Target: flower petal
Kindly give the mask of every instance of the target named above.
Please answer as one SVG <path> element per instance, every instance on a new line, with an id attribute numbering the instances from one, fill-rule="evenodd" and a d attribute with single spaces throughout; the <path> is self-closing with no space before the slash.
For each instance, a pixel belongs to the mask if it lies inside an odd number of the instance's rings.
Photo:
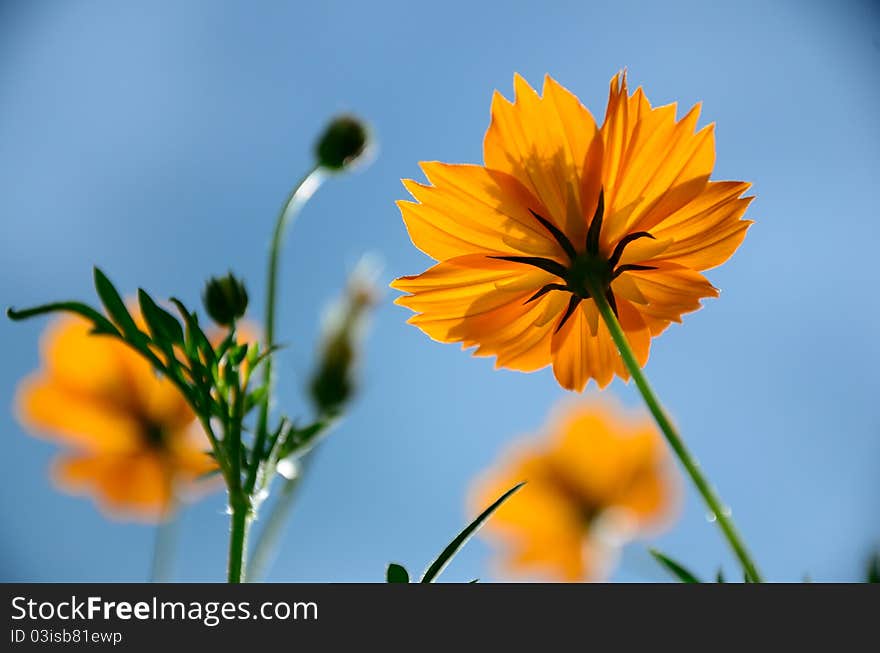
<path id="1" fill-rule="evenodd" d="M 90 394 L 73 391 L 65 385 L 53 379 L 42 376 L 32 376 L 24 381 L 19 388 L 16 402 L 20 421 L 29 428 L 37 429 L 50 438 L 62 441 L 83 450 L 111 452 L 127 452 L 137 450 L 142 442 L 142 425 L 134 416 L 117 405 Z"/>
<path id="2" fill-rule="evenodd" d="M 423 185 L 407 179 L 403 183 L 418 202 L 397 202 L 413 243 L 425 253 L 439 261 L 468 254 L 508 253 L 557 258 L 564 258 L 564 253 L 550 234 L 528 210 L 540 207 L 538 201 L 514 178 L 507 174 L 472 165 L 452 165 L 435 162 L 426 162 L 421 165 L 431 185 Z"/>
<path id="3" fill-rule="evenodd" d="M 672 321 L 680 322 L 682 314 L 694 311 L 700 308 L 700 299 L 708 297 L 718 297 L 718 292 L 702 274 L 690 269 L 666 263 L 654 270 L 636 271 L 624 273 L 630 275 L 647 301 L 647 305 L 640 305 L 637 309 L 642 315 L 668 322 Z"/>
<path id="4" fill-rule="evenodd" d="M 605 120 L 601 130 L 604 144 L 603 179 L 606 195 L 606 219 L 602 237 L 603 247 L 610 247 L 626 234 L 637 231 L 648 231 L 666 216 L 684 206 L 702 192 L 714 165 L 714 128 L 710 125 L 695 133 L 700 107 L 696 105 L 681 121 L 675 122 L 675 105 L 652 109 L 640 88 L 630 97 L 624 74 L 613 78 Z"/>
<path id="5" fill-rule="evenodd" d="M 573 243 L 583 243 L 586 231 L 584 205 L 593 212 L 598 192 L 597 178 L 586 180 L 583 173 L 589 154 L 596 158 L 596 148 L 601 147 L 595 121 L 589 111 L 569 92 L 549 77 L 545 78 L 544 94 L 541 98 L 520 75 L 514 77 L 515 101 L 510 103 L 497 91 L 493 97 L 491 122 L 484 141 L 484 161 L 488 168 L 505 172 L 518 179 L 541 203 L 546 214 L 537 211 L 565 232 Z M 594 195 L 582 196 L 585 191 Z"/>
<path id="6" fill-rule="evenodd" d="M 164 467 L 158 456 L 149 452 L 139 454 L 125 455 L 106 454 L 65 456 L 58 459 L 54 469 L 55 482 L 67 491 L 94 495 L 103 509 L 114 516 L 132 517 L 149 521 L 156 521 L 166 515 L 171 506 L 172 488 L 169 471 Z"/>
<path id="7" fill-rule="evenodd" d="M 412 294 L 398 298 L 395 302 L 420 313 L 409 320 L 431 337 L 442 342 L 461 342 L 464 347 L 479 346 L 475 354 L 479 356 L 499 356 L 499 365 L 530 372 L 550 363 L 550 335 L 553 321 L 567 302 L 566 293 L 550 292 L 531 302 L 527 301 L 544 285 L 558 279 L 546 272 L 523 265 L 476 255 L 468 255 L 439 263 L 421 275 L 397 279 L 391 286 Z"/>

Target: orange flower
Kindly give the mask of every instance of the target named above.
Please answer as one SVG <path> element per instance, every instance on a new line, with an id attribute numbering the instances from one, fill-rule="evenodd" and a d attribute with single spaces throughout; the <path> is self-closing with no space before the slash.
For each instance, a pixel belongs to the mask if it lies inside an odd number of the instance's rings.
<path id="1" fill-rule="evenodd" d="M 492 104 L 492 118 L 484 142 L 484 166 L 424 162 L 421 166 L 431 185 L 403 181 L 415 200 L 398 202 L 413 244 L 439 262 L 421 275 L 398 278 L 392 286 L 409 294 L 396 301 L 418 313 L 409 320 L 434 339 L 476 348 L 475 356 L 496 356 L 496 366 L 529 372 L 551 365 L 561 386 L 581 392 L 591 377 L 603 388 L 617 375 L 629 377 L 590 293 L 603 292 L 614 310 L 641 365 L 647 362 L 651 339 L 684 314 L 699 309 L 701 298 L 717 296 L 717 291 L 699 272 L 722 264 L 739 246 L 751 221 L 741 219 L 752 197 L 742 197 L 749 183 L 709 181 L 715 156 L 713 124 L 696 131 L 699 104 L 677 122 L 675 104 L 652 108 L 640 88 L 629 96 L 625 74 L 613 77 L 605 120 L 601 129 L 576 97 L 548 76 L 540 97 L 521 76 L 514 76 L 516 99 L 512 104 L 496 92 Z"/>
<path id="2" fill-rule="evenodd" d="M 90 325 L 82 318 L 64 317 L 51 325 L 42 342 L 43 369 L 21 383 L 17 398 L 18 416 L 23 425 L 65 445 L 70 450 L 58 456 L 54 468 L 54 477 L 59 486 L 70 492 L 92 494 L 107 511 L 115 515 L 152 521 L 166 517 L 182 490 L 192 489 L 198 479 L 216 467 L 214 460 L 206 453 L 210 446 L 182 394 L 169 380 L 159 377 L 148 363 L 124 344 L 108 337 L 89 335 Z"/>
<path id="3" fill-rule="evenodd" d="M 678 493 L 677 476 L 673 476 L 662 440 L 648 416 L 635 418 L 623 415 L 617 407 L 597 400 L 566 407 L 558 418 L 552 421 L 541 440 L 519 446 L 510 452 L 498 467 L 477 483 L 471 502 L 475 510 L 491 501 L 517 482 L 527 481 L 527 485 L 501 507 L 485 525 L 482 532 L 500 541 L 506 550 L 502 566 L 505 571 L 516 574 L 530 571 L 569 582 L 602 579 L 618 546 L 638 535 L 663 524 L 673 511 Z"/>

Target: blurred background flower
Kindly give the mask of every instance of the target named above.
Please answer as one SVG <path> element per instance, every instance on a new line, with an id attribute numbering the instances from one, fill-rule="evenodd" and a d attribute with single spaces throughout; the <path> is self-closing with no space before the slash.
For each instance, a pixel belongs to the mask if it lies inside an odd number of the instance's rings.
<path id="1" fill-rule="evenodd" d="M 321 337 L 316 312 L 345 285 L 347 273 L 365 250 L 381 253 L 387 281 L 430 264 L 410 243 L 394 202 L 401 197 L 401 177 L 421 178 L 418 160 L 479 161 L 493 89 L 509 93 L 514 71 L 533 81 L 549 73 L 593 109 L 605 106 L 609 73 L 625 66 L 658 104 L 703 102 L 704 116 L 717 122 L 718 179 L 747 175 L 758 198 L 749 210 L 761 218 L 734 258 L 712 274 L 723 295 L 654 342 L 646 372 L 725 500 L 767 575 L 773 580 L 862 580 L 867 552 L 880 536 L 880 428 L 875 371 L 880 364 L 880 306 L 875 302 L 878 184 L 880 161 L 878 5 L 870 0 L 743 2 L 617 0 L 492 3 L 338 2 L 274 3 L 216 0 L 137 2 L 0 2 L 0 247 L 2 303 L 24 306 L 57 297 L 94 297 L 89 266 L 96 262 L 124 289 L 144 286 L 158 299 L 174 294 L 196 307 L 205 278 L 231 267 L 248 284 L 252 314 L 261 316 L 266 246 L 279 204 L 314 159 L 315 139 L 330 116 L 352 111 L 367 117 L 381 139 L 381 154 L 371 167 L 321 188 L 290 231 L 284 258 L 278 319 L 278 403 L 293 417 L 311 412 L 306 390 Z M 411 570 L 425 563 L 463 522 L 467 487 L 515 434 L 537 430 L 562 392 L 549 369 L 529 375 L 494 370 L 492 361 L 454 354 L 405 323 L 407 310 L 386 302 L 377 307 L 353 409 L 317 452 L 269 579 L 296 581 L 381 581 L 391 552 Z M 0 427 L 7 464 L 0 479 L 0 579 L 125 581 L 144 577 L 153 549 L 152 529 L 107 521 L 90 503 L 59 494 L 44 475 L 57 447 L 26 437 L 9 409 L 17 383 L 38 366 L 37 326 L 0 321 L 4 365 L 0 374 Z M 225 563 L 225 498 L 219 491 L 184 509 L 176 569 L 183 580 L 216 580 Z M 655 544 L 706 578 L 731 559 L 700 501 L 687 489 L 679 522 Z M 669 579 L 641 546 L 629 546 L 611 578 L 620 581 Z M 477 539 L 464 548 L 442 578 L 463 581 L 485 576 L 491 549 Z M 632 388 L 616 380 L 609 386 L 626 405 L 638 404 Z M 846 263 L 817 266 L 817 259 L 830 256 Z"/>
<path id="2" fill-rule="evenodd" d="M 497 510 L 480 532 L 499 541 L 502 574 L 572 582 L 605 580 L 622 545 L 631 540 L 656 531 L 659 526 L 668 524 L 673 513 L 680 484 L 660 433 L 648 415 L 629 416 L 608 396 L 563 403 L 538 438 L 516 444 L 476 486 L 470 503 L 474 514 L 516 482 L 527 481 L 527 485 Z"/>
<path id="3" fill-rule="evenodd" d="M 168 518 L 178 502 L 186 497 L 217 466 L 208 454 L 210 446 L 185 399 L 170 380 L 159 377 L 140 355 L 118 340 L 90 335 L 91 324 L 79 317 L 64 317 L 54 321 L 47 330 L 41 348 L 43 369 L 21 383 L 17 400 L 19 419 L 25 427 L 62 444 L 67 450 L 56 459 L 53 474 L 58 485 L 66 491 L 93 495 L 104 510 L 117 517 L 132 517 L 153 521 Z"/>

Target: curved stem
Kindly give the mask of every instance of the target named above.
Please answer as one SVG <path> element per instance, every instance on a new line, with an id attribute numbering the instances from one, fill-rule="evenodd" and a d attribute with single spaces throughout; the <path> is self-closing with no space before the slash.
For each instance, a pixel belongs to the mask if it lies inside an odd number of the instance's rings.
<path id="1" fill-rule="evenodd" d="M 264 325 L 266 347 L 275 345 L 275 310 L 277 294 L 277 282 L 279 258 L 284 235 L 288 225 L 307 201 L 319 188 L 325 177 L 323 169 L 316 165 L 294 188 L 287 198 L 277 218 L 270 246 L 267 280 L 267 290 Z M 272 394 L 272 356 L 263 361 L 263 378 L 268 387 L 265 397 L 260 406 L 257 427 L 255 432 L 253 461 L 249 468 L 245 487 L 248 492 L 253 492 L 267 436 L 269 408 Z"/>
<path id="2" fill-rule="evenodd" d="M 628 342 L 621 326 L 601 289 L 590 284 L 589 290 L 630 374 L 639 390 L 647 406 L 672 449 L 685 469 L 716 520 L 720 528 L 747 575 L 755 582 L 764 582 L 732 520 L 728 511 L 704 475 L 682 439 L 664 411 L 660 402 L 648 382 Z"/>

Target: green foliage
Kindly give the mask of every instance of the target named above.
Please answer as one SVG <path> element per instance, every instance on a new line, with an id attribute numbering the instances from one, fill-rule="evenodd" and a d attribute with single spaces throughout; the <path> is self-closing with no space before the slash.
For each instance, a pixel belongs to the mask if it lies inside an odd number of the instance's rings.
<path id="1" fill-rule="evenodd" d="M 432 583 L 446 567 L 454 556 L 500 506 L 525 485 L 522 481 L 507 491 L 488 507 L 456 536 L 424 573 L 420 583 Z"/>
<path id="2" fill-rule="evenodd" d="M 387 568 L 386 579 L 387 583 L 409 583 L 410 579 L 408 571 L 401 565 L 394 563 L 390 563 Z"/>
<path id="3" fill-rule="evenodd" d="M 516 492 L 524 486 L 526 482 L 521 482 L 507 491 L 487 508 L 457 535 L 430 566 L 421 578 L 420 583 L 432 583 L 446 567 L 454 556 L 496 510 Z M 409 574 L 403 566 L 396 563 L 389 563 L 385 577 L 388 583 L 410 583 L 410 578 Z M 469 583 L 477 583 L 480 579 L 474 579 Z"/>
<path id="4" fill-rule="evenodd" d="M 176 385 L 201 420 L 214 449 L 213 454 L 224 473 L 228 475 L 233 459 L 245 466 L 256 460 L 244 442 L 229 443 L 214 434 L 210 426 L 211 419 L 216 418 L 227 424 L 231 421 L 236 397 L 241 397 L 242 414 L 235 416 L 239 421 L 266 396 L 266 389 L 262 384 L 250 389 L 250 374 L 267 357 L 258 343 L 237 344 L 234 327 L 230 328 L 216 349 L 200 327 L 197 316 L 178 299 L 170 299 L 181 319 L 164 309 L 143 289 L 138 290 L 138 303 L 147 331 L 141 329 L 112 282 L 100 269 L 94 268 L 94 284 L 104 312 L 79 302 L 55 302 L 23 310 L 7 309 L 7 315 L 15 321 L 52 313 L 73 313 L 91 322 L 93 334 L 116 338 L 139 353 L 160 373 Z"/>
<path id="5" fill-rule="evenodd" d="M 877 551 L 870 557 L 867 568 L 866 581 L 868 583 L 880 583 L 880 551 Z"/>
<path id="6" fill-rule="evenodd" d="M 681 564 L 655 549 L 649 549 L 650 554 L 675 578 L 681 582 L 690 584 L 702 582 L 697 578 L 698 577 Z M 719 571 L 719 582 L 723 582 L 723 577 Z"/>
<path id="7" fill-rule="evenodd" d="M 184 331 L 178 320 L 172 315 L 157 305 L 149 295 L 142 289 L 138 289 L 138 297 L 141 313 L 152 335 L 153 339 L 165 349 L 169 346 L 176 346 L 183 345 L 184 339 Z"/>

